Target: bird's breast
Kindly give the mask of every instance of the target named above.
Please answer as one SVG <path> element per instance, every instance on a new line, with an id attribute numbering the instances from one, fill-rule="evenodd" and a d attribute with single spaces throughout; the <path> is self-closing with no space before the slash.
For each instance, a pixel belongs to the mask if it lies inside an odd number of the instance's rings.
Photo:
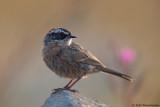
<path id="1" fill-rule="evenodd" d="M 81 69 L 79 66 L 79 64 L 72 62 L 72 60 L 70 56 L 70 55 L 65 54 L 68 53 L 61 50 L 63 49 L 46 48 L 44 48 L 42 52 L 43 54 L 43 59 L 46 64 L 48 67 L 49 68 L 54 72 L 61 77 L 69 78 L 74 79 L 79 77 L 84 74 L 85 70 Z"/>

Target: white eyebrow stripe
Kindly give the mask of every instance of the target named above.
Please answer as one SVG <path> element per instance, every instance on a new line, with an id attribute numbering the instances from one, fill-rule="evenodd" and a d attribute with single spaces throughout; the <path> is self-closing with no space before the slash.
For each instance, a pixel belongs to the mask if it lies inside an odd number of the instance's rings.
<path id="1" fill-rule="evenodd" d="M 49 32 L 50 34 L 54 33 L 58 33 L 62 32 L 67 35 L 69 35 L 69 32 L 67 32 L 62 29 L 56 28 L 58 29 L 54 29 Z"/>

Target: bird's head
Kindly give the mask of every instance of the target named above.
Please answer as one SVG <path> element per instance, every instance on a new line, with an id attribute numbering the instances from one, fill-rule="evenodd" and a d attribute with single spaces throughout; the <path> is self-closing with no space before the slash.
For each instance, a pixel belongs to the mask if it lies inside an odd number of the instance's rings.
<path id="1" fill-rule="evenodd" d="M 44 38 L 44 44 L 47 45 L 50 43 L 55 43 L 59 45 L 70 45 L 72 42 L 72 38 L 77 38 L 71 34 L 71 32 L 66 29 L 62 28 L 55 28 L 51 30 L 46 34 L 46 36 Z"/>

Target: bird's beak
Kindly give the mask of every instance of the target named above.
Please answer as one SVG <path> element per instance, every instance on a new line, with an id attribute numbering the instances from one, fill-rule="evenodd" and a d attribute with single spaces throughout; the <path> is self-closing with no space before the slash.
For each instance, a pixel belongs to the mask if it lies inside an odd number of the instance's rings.
<path id="1" fill-rule="evenodd" d="M 70 35 L 69 38 L 78 38 L 76 36 Z"/>

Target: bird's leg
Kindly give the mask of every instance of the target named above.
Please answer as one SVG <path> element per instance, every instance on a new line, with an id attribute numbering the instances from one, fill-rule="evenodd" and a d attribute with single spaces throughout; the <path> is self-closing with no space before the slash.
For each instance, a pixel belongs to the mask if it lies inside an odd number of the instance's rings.
<path id="1" fill-rule="evenodd" d="M 73 81 L 73 79 L 71 79 L 66 86 L 62 88 L 54 89 L 52 91 L 54 90 L 53 94 L 54 93 L 60 91 L 64 89 L 68 89 L 68 87 Z"/>
<path id="2" fill-rule="evenodd" d="M 53 94 L 62 90 L 70 90 L 70 91 L 75 93 L 75 92 L 79 92 L 77 90 L 72 90 L 70 88 L 84 76 L 77 78 L 78 79 L 73 82 L 74 79 L 71 79 L 66 86 L 62 88 L 58 88 L 58 89 L 53 89 L 55 91 L 52 94 Z M 73 82 L 73 83 L 72 82 Z M 71 84 L 72 83 L 72 84 Z M 70 84 L 71 84 L 71 85 Z"/>
<path id="3" fill-rule="evenodd" d="M 64 87 L 64 89 L 68 90 L 75 93 L 79 93 L 77 90 L 71 90 L 71 87 L 76 84 L 78 81 L 81 80 L 81 79 L 83 76 L 82 76 L 76 79 L 74 82 L 71 84 L 72 81 L 74 80 L 72 80 Z M 69 84 L 69 85 L 68 85 Z M 71 84 L 71 85 L 70 85 Z"/>
<path id="4" fill-rule="evenodd" d="M 77 80 L 75 80 L 70 86 L 69 85 L 67 89 L 69 89 L 74 85 L 80 80 L 81 80 L 83 76 L 79 77 L 78 76 Z"/>
<path id="5" fill-rule="evenodd" d="M 73 81 L 73 80 L 72 78 L 64 88 L 68 88 L 68 87 Z"/>

